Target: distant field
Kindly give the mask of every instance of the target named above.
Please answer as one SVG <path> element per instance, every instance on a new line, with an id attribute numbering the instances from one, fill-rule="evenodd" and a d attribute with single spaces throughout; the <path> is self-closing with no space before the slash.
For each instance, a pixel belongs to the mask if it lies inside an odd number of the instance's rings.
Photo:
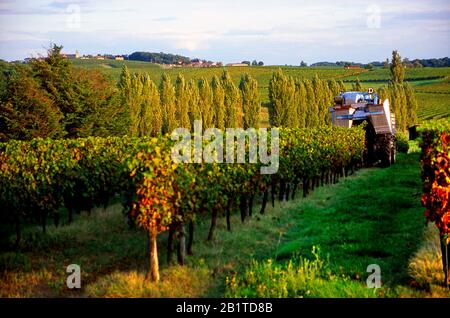
<path id="1" fill-rule="evenodd" d="M 377 69 L 369 71 L 363 69 L 357 70 L 348 70 L 341 68 L 329 68 L 323 67 L 309 68 L 278 66 L 265 66 L 263 67 L 231 67 L 227 68 L 236 84 L 239 84 L 240 76 L 244 73 L 248 73 L 257 79 L 261 96 L 263 102 L 268 102 L 268 85 L 273 72 L 280 68 L 286 73 L 295 77 L 312 78 L 317 74 L 321 79 L 329 79 L 333 78 L 343 80 L 347 89 L 351 89 L 352 82 L 359 78 L 364 88 L 372 87 L 376 89 L 389 81 L 390 73 L 388 69 Z M 436 118 L 450 117 L 450 67 L 445 68 L 418 68 L 406 69 L 405 79 L 409 81 L 416 91 L 419 104 L 418 119 L 425 120 Z M 146 62 L 132 61 L 98 60 L 73 60 L 75 66 L 99 70 L 112 80 L 118 80 L 123 64 L 126 64 L 131 73 L 147 73 L 154 82 L 159 83 L 162 73 L 168 73 L 173 80 L 180 72 L 188 79 L 204 77 L 210 79 L 215 75 L 219 76 L 224 68 L 164 68 L 158 65 Z M 265 127 L 268 123 L 268 117 L 267 108 L 263 108 L 261 116 L 261 122 Z"/>
<path id="2" fill-rule="evenodd" d="M 450 93 L 444 94 L 422 93 L 416 93 L 416 97 L 418 101 L 419 105 L 418 114 L 419 119 L 425 120 L 443 118 L 450 117 Z"/>
<path id="3" fill-rule="evenodd" d="M 442 78 L 450 75 L 450 67 L 440 68 L 433 68 L 428 67 L 424 68 L 410 68 L 406 69 L 405 80 L 411 81 Z M 354 81 L 358 77 L 362 81 L 367 82 L 374 81 L 378 81 L 382 82 L 384 81 L 388 81 L 390 77 L 390 69 L 375 69 L 375 70 L 367 72 L 362 73 L 354 76 L 350 76 L 345 78 L 346 81 Z"/>
<path id="4" fill-rule="evenodd" d="M 426 93 L 439 93 L 450 94 L 450 77 L 447 76 L 446 78 L 439 80 L 435 80 L 423 81 L 415 85 L 415 89 L 417 92 Z"/>
<path id="5" fill-rule="evenodd" d="M 416 92 L 416 96 L 419 104 L 418 117 L 423 120 L 446 118 L 450 118 L 450 80 L 448 74 L 446 78 L 438 80 L 421 81 L 413 82 L 413 85 Z"/>

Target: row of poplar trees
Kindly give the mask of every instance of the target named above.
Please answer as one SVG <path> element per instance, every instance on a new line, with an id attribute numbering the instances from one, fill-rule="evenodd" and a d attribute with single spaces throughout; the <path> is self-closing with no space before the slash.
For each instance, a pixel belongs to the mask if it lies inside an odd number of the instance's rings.
<path id="1" fill-rule="evenodd" d="M 214 128 L 222 129 L 240 127 L 246 129 L 250 127 L 259 128 L 261 103 L 257 81 L 248 74 L 243 75 L 238 86 L 235 85 L 228 71 L 224 70 L 220 77 L 214 76 L 210 82 L 204 78 L 186 81 L 181 73 L 173 83 L 167 74 L 162 75 L 159 87 L 147 75 L 137 74 L 131 75 L 125 65 L 119 82 L 122 104 L 127 106 L 130 131 L 130 136 L 152 136 L 171 132 L 178 127 L 192 129 L 194 120 L 202 120 L 203 129 Z M 280 69 L 273 74 L 269 84 L 269 113 L 271 125 L 277 127 L 303 128 L 330 124 L 331 118 L 327 108 L 333 105 L 333 98 L 347 89 L 342 81 L 320 79 L 316 73 L 314 79 L 296 78 L 285 74 Z M 381 100 L 388 98 L 396 117 L 397 130 L 406 131 L 408 127 L 417 123 L 417 104 L 412 87 L 404 79 L 404 68 L 399 54 L 395 51 L 390 65 L 391 77 L 389 84 L 379 88 L 378 93 Z M 358 78 L 352 89 L 362 92 L 363 88 Z"/>
<path id="2" fill-rule="evenodd" d="M 239 86 L 235 85 L 229 73 L 225 70 L 220 77 L 214 76 L 210 82 L 204 78 L 186 81 L 182 74 L 178 75 L 174 83 L 166 73 L 162 75 L 159 87 L 146 74 L 131 74 L 125 65 L 120 76 L 119 85 L 123 105 L 126 105 L 129 116 L 130 136 L 154 136 L 160 134 L 170 133 L 177 127 L 192 129 L 195 120 L 202 120 L 202 129 L 213 128 L 223 129 L 228 128 L 242 127 L 246 128 L 251 127 L 258 128 L 261 105 L 257 81 L 248 74 L 244 74 L 241 78 Z"/>
<path id="3" fill-rule="evenodd" d="M 281 69 L 274 73 L 269 83 L 269 93 L 270 105 L 269 109 L 271 126 L 280 127 L 298 128 L 310 127 L 314 127 L 331 123 L 331 118 L 327 108 L 333 105 L 333 98 L 345 89 L 344 82 L 333 79 L 326 81 L 321 79 L 316 75 L 312 80 L 296 78 L 286 75 Z"/>
<path id="4" fill-rule="evenodd" d="M 409 127 L 418 123 L 417 113 L 418 105 L 414 92 L 410 84 L 404 81 L 405 75 L 405 69 L 401 57 L 398 52 L 394 50 L 392 54 L 392 60 L 390 64 L 391 79 L 388 84 L 383 86 L 378 89 L 379 96 L 382 100 L 389 99 L 391 107 L 395 114 L 396 118 L 396 124 L 397 130 L 405 132 Z"/>

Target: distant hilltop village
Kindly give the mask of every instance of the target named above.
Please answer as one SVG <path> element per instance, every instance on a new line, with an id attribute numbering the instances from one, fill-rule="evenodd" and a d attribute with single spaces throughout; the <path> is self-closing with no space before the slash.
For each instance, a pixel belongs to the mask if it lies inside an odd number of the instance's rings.
<path id="1" fill-rule="evenodd" d="M 67 59 L 77 59 L 86 60 L 90 59 L 97 60 L 117 60 L 121 61 L 126 60 L 143 61 L 161 65 L 166 68 L 175 67 L 196 67 L 200 68 L 219 67 L 223 66 L 223 62 L 214 62 L 195 58 L 194 60 L 187 57 L 177 55 L 161 53 L 135 52 L 129 55 L 115 55 L 109 54 L 85 55 L 81 55 L 78 50 L 73 53 L 68 53 L 64 52 L 60 54 Z M 231 63 L 226 66 L 248 66 L 247 64 L 239 63 Z M 26 62 L 31 59 L 25 59 Z"/>
<path id="2" fill-rule="evenodd" d="M 135 52 L 129 55 L 111 55 L 113 54 L 81 55 L 77 49 L 74 53 L 70 53 L 64 52 L 60 54 L 66 59 L 95 60 L 116 60 L 120 61 L 127 60 L 149 62 L 160 65 L 165 68 L 180 67 L 208 68 L 215 67 L 221 67 L 225 65 L 221 62 L 216 62 L 204 60 L 196 58 L 192 59 L 184 56 L 165 53 Z M 264 66 L 262 62 L 257 63 L 255 60 L 252 65 L 248 60 L 238 63 L 229 63 L 224 66 L 231 67 L 245 67 L 253 65 Z M 32 59 L 31 58 L 27 58 L 23 61 L 28 62 Z"/>
<path id="3" fill-rule="evenodd" d="M 121 55 L 112 55 L 108 54 L 100 55 L 102 54 L 92 55 L 81 55 L 77 50 L 74 54 L 70 53 L 61 53 L 62 56 L 68 59 L 92 59 L 103 60 L 107 59 L 114 60 L 125 60 L 125 56 Z"/>

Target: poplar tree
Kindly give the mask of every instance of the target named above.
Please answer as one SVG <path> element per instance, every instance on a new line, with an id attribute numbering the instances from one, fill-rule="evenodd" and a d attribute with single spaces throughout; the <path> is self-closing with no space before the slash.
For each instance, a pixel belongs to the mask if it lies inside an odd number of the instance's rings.
<path id="1" fill-rule="evenodd" d="M 118 85 L 119 89 L 121 90 L 123 98 L 124 97 L 128 97 L 131 87 L 131 76 L 127 66 L 125 64 L 122 66 L 122 70 L 119 78 Z M 125 100 L 124 100 L 125 102 L 127 101 Z"/>
<path id="2" fill-rule="evenodd" d="M 418 120 L 417 115 L 418 104 L 414 94 L 414 92 L 412 88 L 409 83 L 405 82 L 404 86 L 405 96 L 406 94 L 407 116 L 407 124 L 408 126 L 416 124 Z"/>
<path id="3" fill-rule="evenodd" d="M 317 104 L 314 91 L 314 87 L 312 83 L 309 79 L 305 79 L 303 83 L 305 87 L 307 99 L 307 103 L 306 120 L 306 127 L 315 127 L 319 125 L 319 117 L 318 115 L 319 111 L 317 107 Z"/>
<path id="4" fill-rule="evenodd" d="M 189 114 L 190 124 L 192 128 L 194 125 L 194 121 L 197 120 L 202 120 L 202 116 L 199 104 L 200 97 L 199 94 L 198 86 L 195 80 L 191 79 L 188 83 L 189 101 Z"/>
<path id="5" fill-rule="evenodd" d="M 292 128 L 298 127 L 299 124 L 297 107 L 295 99 L 295 81 L 292 76 L 286 76 L 287 82 L 285 88 L 284 86 L 285 93 L 283 97 L 283 103 L 287 110 L 287 116 L 285 120 L 285 126 Z"/>
<path id="6" fill-rule="evenodd" d="M 225 96 L 224 100 L 225 110 L 225 128 L 235 128 L 239 126 L 238 117 L 241 111 L 240 93 L 238 89 L 235 84 L 234 84 L 228 71 L 224 70 L 221 79 L 224 90 Z"/>
<path id="7" fill-rule="evenodd" d="M 397 85 L 398 92 L 399 98 L 399 110 L 402 119 L 400 125 L 401 123 L 401 130 L 405 132 L 407 130 L 408 126 L 408 117 L 407 100 L 405 92 L 405 89 L 403 85 Z"/>
<path id="8" fill-rule="evenodd" d="M 142 96 L 143 98 L 141 106 L 140 132 L 139 136 L 156 136 L 160 134 L 162 129 L 162 114 L 160 102 L 160 98 L 157 87 L 148 75 L 141 77 L 143 89 L 142 92 Z"/>
<path id="9" fill-rule="evenodd" d="M 306 117 L 308 105 L 307 104 L 307 96 L 305 86 L 298 78 L 295 82 L 295 94 L 296 108 L 298 119 L 298 128 L 302 128 L 306 127 Z"/>
<path id="10" fill-rule="evenodd" d="M 320 80 L 318 76 L 317 73 L 313 79 L 313 86 L 315 94 L 315 98 L 317 105 L 317 106 L 318 125 L 326 124 L 324 123 L 327 121 L 328 113 L 328 104 L 329 100 L 328 87 L 321 79 Z"/>
<path id="11" fill-rule="evenodd" d="M 161 133 L 162 123 L 162 115 L 158 90 L 156 86 L 147 75 L 136 74 L 130 77 L 129 85 L 124 91 L 127 92 L 127 105 L 129 110 L 130 124 L 129 134 L 134 137 L 155 136 Z"/>
<path id="12" fill-rule="evenodd" d="M 189 93 L 188 89 L 187 84 L 182 74 L 179 74 L 176 80 L 175 88 L 176 104 L 176 119 L 180 127 L 190 129 L 189 110 Z"/>
<path id="13" fill-rule="evenodd" d="M 224 130 L 225 126 L 225 115 L 224 94 L 224 90 L 222 86 L 221 82 L 218 77 L 215 75 L 213 76 L 211 85 L 213 93 L 213 103 L 214 121 L 215 127 L 219 129 Z"/>
<path id="14" fill-rule="evenodd" d="M 404 79 L 404 74 L 405 72 L 404 67 L 402 63 L 401 57 L 398 52 L 395 49 L 392 53 L 392 61 L 390 65 L 391 78 L 391 82 L 397 84 L 402 84 Z"/>
<path id="15" fill-rule="evenodd" d="M 198 83 L 199 87 L 199 106 L 201 110 L 202 118 L 202 123 L 203 129 L 211 128 L 214 126 L 213 121 L 213 109 L 212 105 L 213 101 L 213 94 L 210 86 L 208 82 L 205 78 L 201 78 Z"/>
<path id="16" fill-rule="evenodd" d="M 325 95 L 326 97 L 323 112 L 324 110 L 324 123 L 328 125 L 332 124 L 331 123 L 331 114 L 329 113 L 328 108 L 334 105 L 334 96 L 335 96 L 333 91 L 329 86 L 327 81 L 323 80 L 323 87 L 325 91 Z"/>
<path id="17" fill-rule="evenodd" d="M 169 76 L 164 73 L 161 78 L 160 86 L 159 87 L 159 92 L 161 100 L 161 106 L 163 110 L 163 133 L 169 133 L 179 126 L 178 125 L 175 117 L 176 115 L 176 108 L 175 89 L 173 85 Z"/>
<path id="18" fill-rule="evenodd" d="M 283 105 L 286 84 L 287 80 L 281 69 L 279 69 L 273 73 L 272 77 L 269 83 L 269 96 L 270 102 L 269 113 L 270 117 L 271 125 L 276 127 L 280 127 L 286 124 L 286 120 L 287 116 L 288 108 L 284 103 Z"/>
<path id="19" fill-rule="evenodd" d="M 128 133 L 131 134 L 131 128 L 132 124 L 131 117 L 131 103 L 132 95 L 131 97 L 132 83 L 132 77 L 126 65 L 123 65 L 120 77 L 119 78 L 118 85 L 120 96 L 120 104 L 124 107 L 126 116 L 125 117 L 125 124 L 128 129 Z"/>
<path id="20" fill-rule="evenodd" d="M 401 119 L 402 121 L 401 115 L 399 112 L 398 97 L 399 99 L 398 93 L 394 84 L 390 83 L 389 84 L 387 88 L 387 89 L 389 97 L 390 107 L 392 112 L 394 112 L 396 121 L 396 126 L 398 130 L 400 130 L 401 124 L 400 125 Z"/>
<path id="21" fill-rule="evenodd" d="M 130 84 L 128 88 L 124 88 L 125 97 L 127 105 L 130 118 L 130 127 L 129 132 L 131 136 L 136 137 L 140 136 L 140 125 L 141 115 L 142 97 L 143 85 L 142 80 L 142 76 L 138 74 L 134 74 L 130 79 Z"/>
<path id="22" fill-rule="evenodd" d="M 377 91 L 378 96 L 379 100 L 379 103 L 383 103 L 385 99 L 389 99 L 391 103 L 390 92 L 389 88 L 384 85 L 385 86 L 381 86 Z"/>
<path id="23" fill-rule="evenodd" d="M 342 80 L 338 80 L 340 81 L 338 83 L 340 92 L 345 92 L 346 90 L 345 84 L 344 84 Z"/>
<path id="24" fill-rule="evenodd" d="M 356 81 L 354 85 L 352 85 L 352 90 L 355 91 L 363 91 L 363 90 L 362 86 L 358 77 L 357 77 Z"/>
<path id="25" fill-rule="evenodd" d="M 242 103 L 243 113 L 243 129 L 252 128 L 259 128 L 260 113 L 261 107 L 260 98 L 258 89 L 258 85 L 257 81 L 248 74 L 244 74 L 241 78 L 239 87 L 241 92 Z"/>
<path id="26" fill-rule="evenodd" d="M 335 79 L 334 78 L 329 81 L 328 82 L 328 86 L 332 93 L 333 97 L 338 96 L 339 96 L 340 92 L 341 89 L 340 89 L 339 85 Z"/>
<path id="27" fill-rule="evenodd" d="M 290 76 L 286 76 L 280 68 L 277 72 L 273 73 L 272 77 L 269 83 L 269 92 L 270 106 L 269 110 L 271 122 L 273 126 L 295 127 L 299 127 L 298 102 L 296 92 L 296 87 L 295 80 Z"/>
<path id="28" fill-rule="evenodd" d="M 395 114 L 396 120 L 396 124 L 397 130 L 402 131 L 406 131 L 406 106 L 405 108 L 406 97 L 404 93 L 403 86 L 399 84 L 389 84 L 390 105 Z"/>

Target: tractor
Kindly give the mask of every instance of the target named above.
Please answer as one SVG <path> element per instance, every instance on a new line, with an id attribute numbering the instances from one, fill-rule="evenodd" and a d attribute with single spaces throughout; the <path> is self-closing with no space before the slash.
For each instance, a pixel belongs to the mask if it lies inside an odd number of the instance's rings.
<path id="1" fill-rule="evenodd" d="M 364 157 L 365 164 L 374 165 L 380 164 L 382 166 L 387 167 L 395 163 L 396 157 L 396 142 L 395 137 L 396 129 L 394 113 L 390 109 L 389 100 L 380 101 L 378 96 L 371 87 L 367 92 L 351 91 L 342 93 L 334 98 L 334 106 L 329 108 L 332 118 L 332 125 L 336 126 L 350 128 L 353 126 L 364 124 L 366 133 L 366 143 L 367 151 Z"/>

